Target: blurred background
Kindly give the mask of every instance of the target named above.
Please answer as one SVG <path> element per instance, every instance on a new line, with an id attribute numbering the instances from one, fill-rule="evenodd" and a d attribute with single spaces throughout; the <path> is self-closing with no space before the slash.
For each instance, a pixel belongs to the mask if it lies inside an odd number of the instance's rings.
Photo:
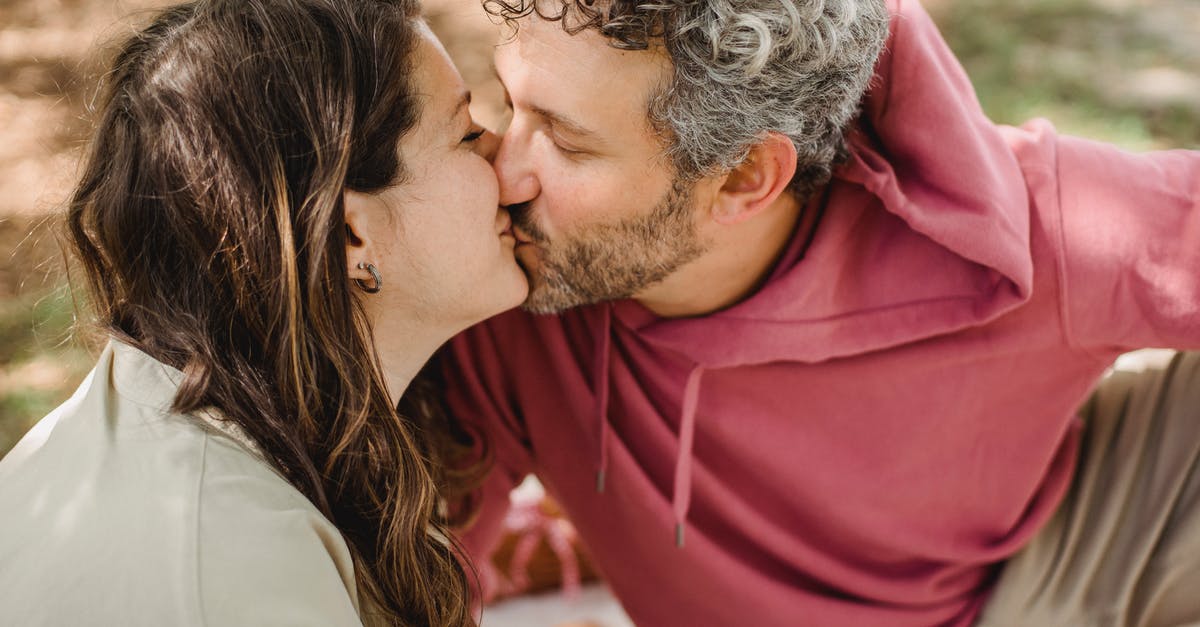
<path id="1" fill-rule="evenodd" d="M 77 156 L 84 147 L 89 128 L 88 108 L 101 68 L 113 45 L 157 7 L 169 3 L 156 0 L 0 0 L 0 457 L 34 422 L 67 397 L 92 365 L 92 355 L 86 335 L 72 333 L 75 308 L 55 235 L 55 218 L 75 176 Z M 1035 115 L 1052 119 L 1060 131 L 1109 141 L 1133 150 L 1200 147 L 1200 0 L 926 0 L 926 5 L 970 74 L 987 112 L 998 122 L 1019 123 Z M 490 57 L 497 30 L 484 15 L 477 0 L 425 0 L 429 18 L 475 92 L 474 112 L 479 120 L 494 127 L 502 118 L 502 95 L 491 74 Z"/>

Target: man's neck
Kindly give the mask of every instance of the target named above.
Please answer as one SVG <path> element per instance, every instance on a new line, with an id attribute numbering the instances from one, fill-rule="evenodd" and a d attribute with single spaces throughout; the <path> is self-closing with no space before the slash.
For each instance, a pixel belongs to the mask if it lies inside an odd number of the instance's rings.
<path id="1" fill-rule="evenodd" d="M 667 278 L 636 295 L 635 300 L 660 317 L 675 318 L 703 316 L 735 305 L 750 297 L 760 289 L 795 235 L 803 207 L 790 193 L 785 193 L 759 215 L 738 224 L 718 227 L 708 251 Z"/>

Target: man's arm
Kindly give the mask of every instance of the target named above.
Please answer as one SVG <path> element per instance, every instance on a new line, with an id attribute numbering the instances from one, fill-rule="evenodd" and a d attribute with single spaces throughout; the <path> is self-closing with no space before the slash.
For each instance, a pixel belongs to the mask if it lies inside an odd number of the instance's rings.
<path id="1" fill-rule="evenodd" d="M 1134 154 L 1100 143 L 1069 137 L 1057 138 L 1058 199 L 1061 210 L 1061 244 L 1067 325 L 1072 340 L 1080 347 L 1099 353 L 1146 347 L 1200 349 L 1200 152 L 1181 150 Z"/>

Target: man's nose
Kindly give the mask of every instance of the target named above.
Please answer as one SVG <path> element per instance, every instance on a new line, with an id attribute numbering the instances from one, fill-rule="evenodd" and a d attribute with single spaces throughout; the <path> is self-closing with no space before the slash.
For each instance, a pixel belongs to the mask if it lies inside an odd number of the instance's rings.
<path id="1" fill-rule="evenodd" d="M 510 131 L 500 141 L 499 147 L 492 162 L 498 178 L 500 187 L 500 196 L 499 201 L 502 206 L 514 205 L 531 201 L 540 193 L 540 187 L 531 158 L 527 150 L 527 140 L 523 141 L 521 135 Z"/>

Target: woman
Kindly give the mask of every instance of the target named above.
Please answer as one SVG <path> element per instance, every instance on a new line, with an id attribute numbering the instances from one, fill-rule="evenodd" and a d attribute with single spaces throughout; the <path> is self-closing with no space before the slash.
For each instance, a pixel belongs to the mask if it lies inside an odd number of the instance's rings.
<path id="1" fill-rule="evenodd" d="M 91 304 L 110 340 L 92 374 L 69 401 L 42 421 L 0 465 L 0 625 L 225 625 L 470 624 L 466 579 L 437 512 L 459 477 L 444 469 L 463 442 L 411 392 L 394 410 L 432 352 L 455 332 L 523 301 L 528 286 L 512 255 L 514 243 L 489 161 L 498 140 L 472 122 L 462 80 L 410 0 L 201 0 L 168 9 L 122 46 L 107 79 L 93 146 L 69 206 L 69 238 L 88 280 Z"/>

